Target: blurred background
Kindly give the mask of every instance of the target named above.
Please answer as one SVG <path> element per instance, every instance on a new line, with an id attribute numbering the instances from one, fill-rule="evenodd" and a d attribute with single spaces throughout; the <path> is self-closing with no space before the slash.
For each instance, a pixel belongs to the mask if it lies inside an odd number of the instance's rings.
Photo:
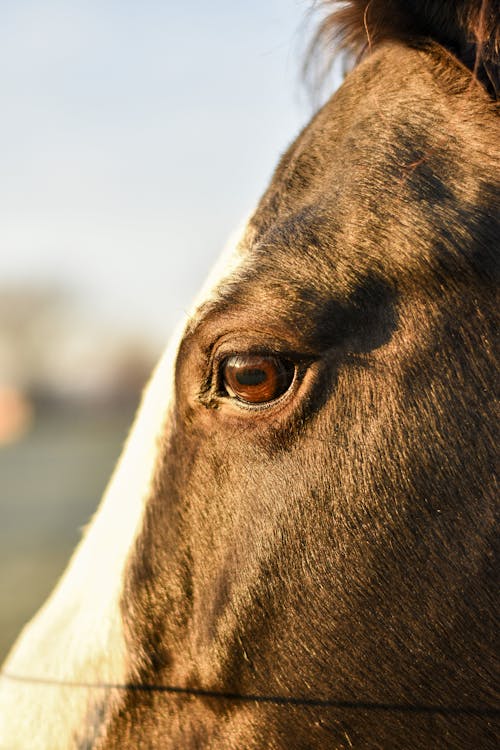
<path id="1" fill-rule="evenodd" d="M 118 455 L 150 369 L 230 233 L 256 203 L 280 155 L 312 113 L 300 81 L 308 0 L 205 1 L 131 0 L 3 0 L 0 11 L 0 327 L 0 659 L 19 630 L 48 594 L 93 512 Z"/>

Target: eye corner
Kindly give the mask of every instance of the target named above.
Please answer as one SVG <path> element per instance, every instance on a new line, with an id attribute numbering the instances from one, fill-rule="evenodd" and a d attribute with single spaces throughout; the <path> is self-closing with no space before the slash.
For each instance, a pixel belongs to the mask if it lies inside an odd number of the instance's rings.
<path id="1" fill-rule="evenodd" d="M 217 382 L 214 382 L 210 379 L 206 379 L 202 384 L 200 389 L 196 395 L 196 401 L 208 410 L 218 410 L 220 407 L 220 389 L 218 386 Z"/>

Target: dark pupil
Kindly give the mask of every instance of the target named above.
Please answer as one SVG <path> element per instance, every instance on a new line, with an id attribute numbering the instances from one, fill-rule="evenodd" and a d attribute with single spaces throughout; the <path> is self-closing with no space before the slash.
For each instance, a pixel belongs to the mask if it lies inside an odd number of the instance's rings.
<path id="1" fill-rule="evenodd" d="M 267 374 L 264 370 L 256 368 L 246 368 L 236 372 L 236 379 L 240 385 L 247 386 L 251 386 L 258 385 L 264 382 L 267 378 Z"/>

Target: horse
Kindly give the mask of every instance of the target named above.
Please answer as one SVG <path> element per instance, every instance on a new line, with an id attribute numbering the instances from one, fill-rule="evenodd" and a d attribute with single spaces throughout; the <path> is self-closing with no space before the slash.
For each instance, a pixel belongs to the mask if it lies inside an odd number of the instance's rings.
<path id="1" fill-rule="evenodd" d="M 121 458 L 99 508 L 54 593 L 18 639 L 2 672 L 0 745 L 3 750 L 133 749 L 302 750 L 364 748 L 372 750 L 491 749 L 498 747 L 498 704 L 495 691 L 496 575 L 495 301 L 498 273 L 500 11 L 494 1 L 329 0 L 315 40 L 316 60 L 335 46 L 351 59 L 349 74 L 282 157 L 267 190 L 183 327 L 174 337 L 152 377 Z"/>

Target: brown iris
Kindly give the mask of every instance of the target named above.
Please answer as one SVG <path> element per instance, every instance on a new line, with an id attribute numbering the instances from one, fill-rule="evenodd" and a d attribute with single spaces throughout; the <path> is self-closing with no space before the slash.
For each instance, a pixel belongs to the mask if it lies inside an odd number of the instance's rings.
<path id="1" fill-rule="evenodd" d="M 222 370 L 224 385 L 227 393 L 241 401 L 251 404 L 262 404 L 273 401 L 286 392 L 292 383 L 294 374 L 294 367 L 292 363 L 270 355 L 248 354 L 234 355 L 225 360 Z"/>

